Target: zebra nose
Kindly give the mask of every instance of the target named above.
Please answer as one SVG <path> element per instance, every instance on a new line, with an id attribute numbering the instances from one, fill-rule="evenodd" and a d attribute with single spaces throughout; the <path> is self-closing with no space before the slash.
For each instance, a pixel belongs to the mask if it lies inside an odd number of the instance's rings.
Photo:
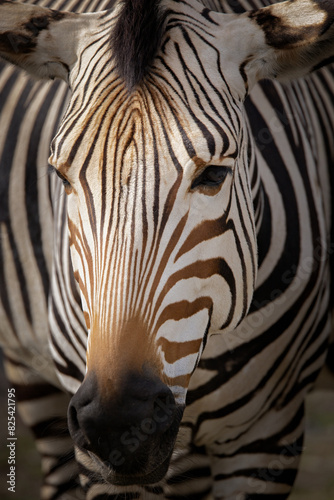
<path id="1" fill-rule="evenodd" d="M 179 423 L 178 413 L 173 395 L 169 388 L 157 378 L 149 378 L 140 374 L 130 373 L 122 381 L 121 390 L 113 390 L 113 396 L 104 397 L 100 392 L 96 377 L 91 374 L 87 376 L 79 389 L 71 400 L 68 411 L 68 422 L 70 433 L 76 445 L 85 450 L 92 452 L 117 472 L 124 474 L 140 473 L 140 468 L 144 469 L 151 452 L 163 440 L 169 435 L 168 430 L 177 419 Z"/>

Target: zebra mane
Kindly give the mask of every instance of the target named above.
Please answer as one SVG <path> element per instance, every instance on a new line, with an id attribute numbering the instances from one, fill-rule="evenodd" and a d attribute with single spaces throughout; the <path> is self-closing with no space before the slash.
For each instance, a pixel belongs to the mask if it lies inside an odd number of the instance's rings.
<path id="1" fill-rule="evenodd" d="M 121 5 L 121 10 L 111 36 L 111 40 L 113 55 L 117 70 L 120 76 L 124 79 L 126 86 L 130 92 L 141 82 L 154 58 L 160 46 L 162 35 L 162 28 L 164 18 L 160 4 L 162 0 L 122 0 Z"/>

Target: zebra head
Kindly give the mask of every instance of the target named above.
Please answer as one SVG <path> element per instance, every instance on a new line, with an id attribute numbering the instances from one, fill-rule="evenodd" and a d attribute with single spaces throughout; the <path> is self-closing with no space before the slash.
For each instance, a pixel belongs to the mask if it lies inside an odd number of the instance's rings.
<path id="1" fill-rule="evenodd" d="M 52 146 L 51 163 L 62 180 L 67 194 L 68 227 L 74 273 L 79 286 L 88 332 L 86 375 L 69 408 L 69 425 L 74 442 L 98 461 L 105 478 L 114 484 L 155 483 L 166 473 L 181 419 L 190 379 L 211 336 L 232 331 L 247 314 L 255 284 L 257 267 L 253 206 L 249 173 L 254 161 L 254 150 L 243 109 L 243 101 L 250 88 L 261 78 L 283 78 L 305 74 L 333 54 L 333 7 L 327 1 L 295 0 L 239 15 L 214 13 L 195 1 L 183 2 L 167 1 L 121 2 L 112 10 L 84 15 L 57 12 L 39 7 L 1 1 L 0 52 L 3 57 L 40 77 L 60 77 L 68 82 L 72 91 L 70 102 Z"/>

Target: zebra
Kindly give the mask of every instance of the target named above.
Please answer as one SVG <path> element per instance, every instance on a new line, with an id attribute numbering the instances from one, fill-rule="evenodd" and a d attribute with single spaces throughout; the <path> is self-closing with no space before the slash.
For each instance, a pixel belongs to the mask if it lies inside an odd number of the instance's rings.
<path id="1" fill-rule="evenodd" d="M 334 254 L 331 233 L 331 160 L 333 156 L 333 67 L 321 68 L 333 58 L 333 7 L 329 1 L 296 0 L 264 6 L 254 1 L 125 1 L 114 4 L 58 2 L 35 5 L 0 0 L 0 56 L 39 78 L 63 78 L 72 91 L 69 98 L 66 84 L 34 84 L 8 66 L 1 67 L 1 248 L 1 335 L 7 375 L 17 395 L 23 420 L 33 428 L 45 471 L 42 499 L 83 498 L 78 473 L 87 499 L 101 498 L 276 499 L 288 498 L 295 478 L 303 443 L 304 398 L 324 364 L 331 327 L 330 257 Z M 53 136 L 50 161 L 52 176 L 45 173 L 48 145 Z M 91 14 L 64 12 L 81 8 Z"/>

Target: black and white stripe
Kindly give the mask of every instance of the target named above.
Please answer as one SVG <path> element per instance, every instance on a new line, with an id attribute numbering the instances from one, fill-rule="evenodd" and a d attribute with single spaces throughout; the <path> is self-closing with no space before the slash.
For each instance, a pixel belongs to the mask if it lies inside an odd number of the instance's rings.
<path id="1" fill-rule="evenodd" d="M 245 1 L 177 2 L 150 2 L 131 47 L 125 43 L 136 23 L 136 15 L 129 16 L 129 27 L 121 32 L 127 9 L 103 12 L 94 18 L 95 30 L 70 73 L 71 99 L 64 83 L 35 83 L 4 64 L 0 76 L 0 215 L 1 219 L 0 272 L 0 331 L 9 379 L 17 388 L 24 419 L 33 428 L 48 467 L 41 498 L 61 498 L 65 491 L 78 491 L 72 445 L 67 434 L 57 443 L 50 439 L 64 423 L 68 401 L 59 389 L 74 395 L 88 370 L 98 375 L 101 391 L 105 390 L 109 367 L 152 362 L 180 405 L 187 403 L 167 477 L 155 485 L 114 486 L 101 480 L 101 464 L 81 450 L 76 450 L 88 499 L 144 498 L 233 499 L 287 499 L 295 478 L 303 441 L 304 397 L 324 363 L 330 329 L 331 299 L 330 273 L 332 256 L 331 199 L 333 147 L 333 66 L 291 83 L 259 82 L 242 102 L 252 84 L 253 53 L 240 63 L 232 75 L 221 63 L 214 32 L 220 18 L 213 12 L 241 13 L 273 2 Z M 243 18 L 264 32 L 267 45 L 277 50 L 281 42 L 268 20 L 272 13 L 254 12 Z M 127 54 L 131 62 L 137 59 L 142 28 L 150 26 L 155 18 L 159 20 L 149 53 L 150 38 L 144 42 L 147 57 L 139 68 L 126 67 Z M 216 191 L 202 180 L 208 167 L 217 167 L 224 180 Z M 67 195 L 56 176 L 47 176 L 48 145 L 54 135 L 52 161 L 63 181 Z M 333 13 L 324 1 L 323 33 L 330 32 Z M 98 11 L 111 6 L 88 2 L 80 5 L 80 11 Z M 52 3 L 52 9 L 79 11 L 77 3 Z M 296 25 L 294 35 L 285 34 L 287 46 L 301 35 Z M 330 38 L 321 44 L 327 61 Z M 129 345 L 138 345 L 135 358 Z M 117 56 L 109 58 L 113 46 Z"/>

